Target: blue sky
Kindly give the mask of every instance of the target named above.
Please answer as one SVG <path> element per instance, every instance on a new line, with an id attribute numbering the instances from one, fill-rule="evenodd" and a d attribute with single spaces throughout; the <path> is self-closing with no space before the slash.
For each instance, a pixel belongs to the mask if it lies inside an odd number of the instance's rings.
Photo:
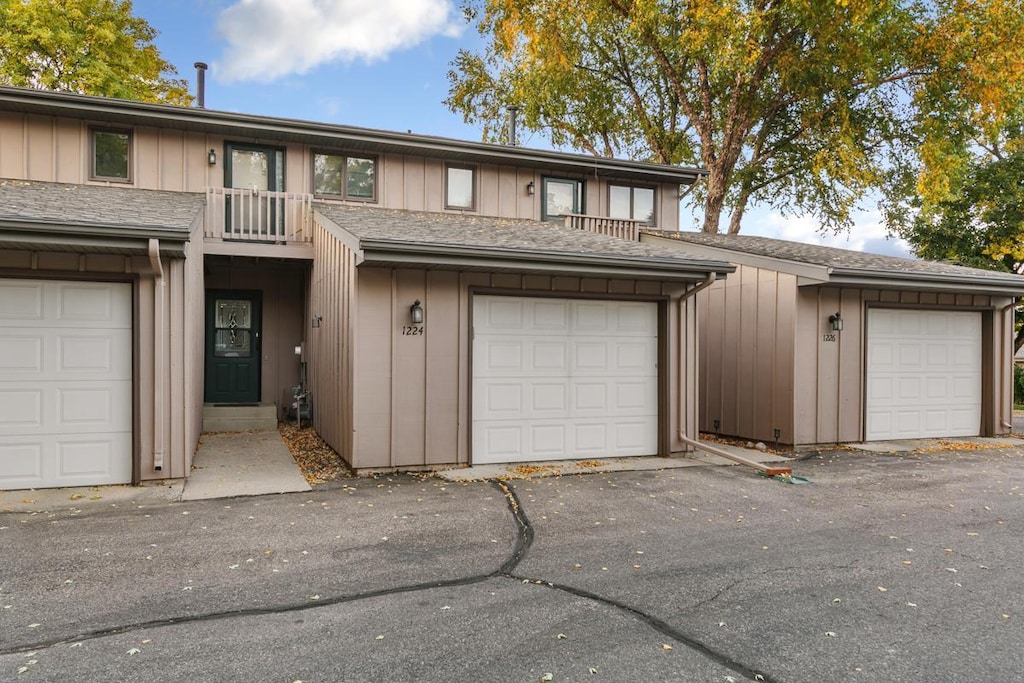
<path id="1" fill-rule="evenodd" d="M 212 109 L 419 133 L 471 140 L 480 140 L 480 130 L 465 124 L 443 104 L 448 89 L 447 72 L 459 48 L 476 49 L 484 44 L 474 28 L 465 24 L 456 0 L 134 0 L 134 14 L 145 19 L 160 33 L 154 41 L 161 53 L 195 87 L 194 61 L 209 63 L 206 81 L 206 106 Z M 876 212 L 861 212 L 850 235 L 821 236 L 812 217 L 786 217 L 756 207 L 748 212 L 741 232 L 887 254 L 907 255 L 905 244 L 887 239 Z M 519 139 L 524 146 L 547 147 L 542 136 L 525 134 Z M 685 215 L 681 228 L 693 229 L 699 216 Z"/>

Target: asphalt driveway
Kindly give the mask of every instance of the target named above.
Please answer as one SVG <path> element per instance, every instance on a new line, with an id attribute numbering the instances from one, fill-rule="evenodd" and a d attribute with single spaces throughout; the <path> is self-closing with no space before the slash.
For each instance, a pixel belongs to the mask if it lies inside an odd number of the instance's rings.
<path id="1" fill-rule="evenodd" d="M 514 482 L 454 483 L 408 475 L 352 480 L 343 488 L 295 494 L 181 503 L 56 506 L 34 513 L 0 512 L 0 680 L 265 681 L 1024 681 L 1019 644 L 1024 642 L 1024 448 L 951 451 L 894 455 L 845 450 L 809 456 L 793 468 L 813 481 L 804 487 L 763 479 L 734 466 L 570 476 Z"/>

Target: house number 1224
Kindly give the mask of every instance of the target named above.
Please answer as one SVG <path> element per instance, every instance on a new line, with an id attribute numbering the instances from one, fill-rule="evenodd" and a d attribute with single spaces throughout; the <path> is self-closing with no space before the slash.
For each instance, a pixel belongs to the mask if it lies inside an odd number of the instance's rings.
<path id="1" fill-rule="evenodd" d="M 402 336 L 419 336 L 424 334 L 424 326 L 403 326 L 402 331 Z"/>

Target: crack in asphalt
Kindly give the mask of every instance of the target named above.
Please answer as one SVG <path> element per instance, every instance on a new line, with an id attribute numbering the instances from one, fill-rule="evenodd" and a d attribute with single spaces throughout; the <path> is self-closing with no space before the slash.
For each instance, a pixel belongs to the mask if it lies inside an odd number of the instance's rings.
<path id="1" fill-rule="evenodd" d="M 516 539 L 509 557 L 497 570 L 489 573 L 436 581 L 425 582 L 309 601 L 303 603 L 220 611 L 197 615 L 150 620 L 82 632 L 71 637 L 66 636 L 8 648 L 0 648 L 0 656 L 18 654 L 143 630 L 183 624 L 210 622 L 244 617 L 286 614 L 387 596 L 442 588 L 472 585 L 496 578 L 503 578 L 545 587 L 602 604 L 627 614 L 667 637 L 750 680 L 766 683 L 779 683 L 777 679 L 756 671 L 718 651 L 664 621 L 633 606 L 580 588 L 517 574 L 516 570 L 525 557 L 534 540 L 534 530 L 514 490 L 501 480 L 490 480 L 491 484 L 503 494 L 516 527 Z"/>
<path id="2" fill-rule="evenodd" d="M 515 570 L 525 556 L 534 539 L 533 529 L 514 491 L 501 481 L 491 482 L 504 493 L 520 532 L 513 554 L 498 573 L 507 578 L 518 581 L 543 586 L 572 595 L 593 601 L 626 613 L 652 628 L 656 631 L 750 680 L 767 683 L 778 683 L 778 680 L 756 671 L 718 651 L 660 619 L 637 608 L 619 601 L 569 585 L 557 584 L 543 579 L 516 574 Z"/>

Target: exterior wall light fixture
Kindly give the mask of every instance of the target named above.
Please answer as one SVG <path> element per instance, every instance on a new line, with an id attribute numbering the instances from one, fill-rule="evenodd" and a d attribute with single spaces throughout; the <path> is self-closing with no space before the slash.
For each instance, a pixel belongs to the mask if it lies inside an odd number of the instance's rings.
<path id="1" fill-rule="evenodd" d="M 832 331 L 839 332 L 843 330 L 843 321 L 839 312 L 837 312 L 833 315 L 830 315 L 828 319 Z"/>
<path id="2" fill-rule="evenodd" d="M 412 324 L 422 324 L 424 321 L 424 310 L 419 299 L 417 299 L 410 307 L 410 320 Z"/>
<path id="3" fill-rule="evenodd" d="M 314 315 L 312 318 L 312 328 L 320 328 L 323 318 L 321 315 Z"/>
<path id="4" fill-rule="evenodd" d="M 527 195 L 530 196 L 534 196 L 535 192 L 535 184 L 532 180 L 527 183 L 526 187 Z"/>
<path id="5" fill-rule="evenodd" d="M 215 150 L 211 148 L 208 153 L 208 162 L 210 166 L 216 165 L 217 161 L 217 156 Z"/>

